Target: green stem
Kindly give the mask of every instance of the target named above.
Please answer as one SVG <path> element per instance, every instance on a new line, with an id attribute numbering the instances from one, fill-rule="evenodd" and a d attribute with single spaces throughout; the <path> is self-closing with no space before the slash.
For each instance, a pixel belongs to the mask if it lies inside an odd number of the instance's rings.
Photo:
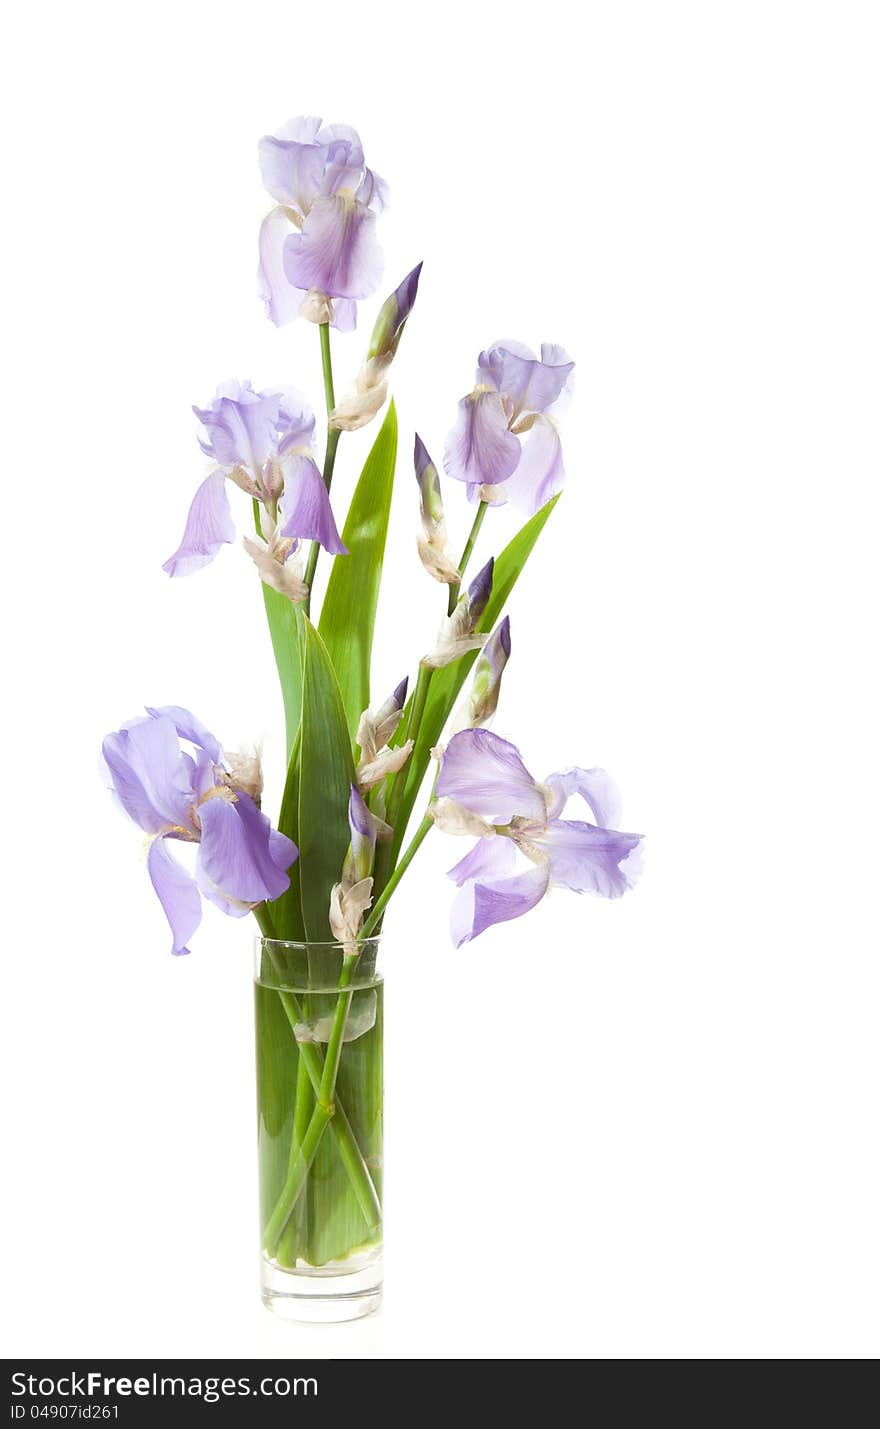
<path id="1" fill-rule="evenodd" d="M 308 1173 L 327 1125 L 335 1119 L 338 1109 L 334 1102 L 335 1087 L 342 1050 L 345 1027 L 353 995 L 350 984 L 358 954 L 344 958 L 338 985 L 339 993 L 319 1086 L 316 1092 L 316 1104 L 301 1144 L 293 1159 L 286 1182 L 264 1231 L 263 1241 L 266 1251 L 272 1255 L 305 1185 Z"/>
<path id="2" fill-rule="evenodd" d="M 337 1101 L 332 1122 L 334 1138 L 360 1208 L 371 1233 L 381 1225 L 382 1213 L 376 1190 L 344 1108 Z M 310 1043 L 298 1043 L 298 1053 L 315 1094 L 319 1096 L 326 1065 L 318 1047 Z M 278 988 L 278 994 L 292 1030 L 305 1021 L 304 1011 L 294 993 Z M 265 938 L 274 937 L 271 914 L 267 905 L 263 904 L 253 910 Z M 281 973 L 271 949 L 266 949 L 273 971 L 280 977 Z M 293 1148 L 289 1176 L 295 1168 Z"/>
<path id="3" fill-rule="evenodd" d="M 365 939 L 369 937 L 380 922 L 388 902 L 416 853 L 433 825 L 432 817 L 426 814 L 373 907 L 360 935 Z"/>
<path id="4" fill-rule="evenodd" d="M 335 399 L 330 342 L 330 330 L 328 324 L 320 324 L 319 329 L 326 410 L 328 419 L 327 436 L 323 472 L 324 484 L 329 494 L 332 482 L 337 450 L 341 433 L 339 429 L 329 427 L 329 418 L 336 404 Z M 310 608 L 311 590 L 321 547 L 318 541 L 313 541 L 308 557 L 304 579 L 310 591 L 306 603 L 306 614 Z"/>
<path id="5" fill-rule="evenodd" d="M 458 566 L 459 574 L 463 577 L 478 537 L 489 504 L 481 500 L 478 507 L 471 530 L 466 543 Z M 447 614 L 451 615 L 459 598 L 461 587 L 461 581 L 450 586 Z"/>

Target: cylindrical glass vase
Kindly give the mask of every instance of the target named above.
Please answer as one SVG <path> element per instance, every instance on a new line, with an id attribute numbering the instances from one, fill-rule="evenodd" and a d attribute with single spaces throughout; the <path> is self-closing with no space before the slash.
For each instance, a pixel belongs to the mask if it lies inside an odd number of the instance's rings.
<path id="1" fill-rule="evenodd" d="M 366 939 L 356 962 L 334 943 L 300 943 L 264 938 L 258 940 L 255 986 L 256 1048 L 262 1287 L 264 1304 L 286 1318 L 318 1323 L 358 1318 L 379 1307 L 382 1286 L 382 1139 L 383 1135 L 382 980 L 377 971 L 378 939 Z"/>

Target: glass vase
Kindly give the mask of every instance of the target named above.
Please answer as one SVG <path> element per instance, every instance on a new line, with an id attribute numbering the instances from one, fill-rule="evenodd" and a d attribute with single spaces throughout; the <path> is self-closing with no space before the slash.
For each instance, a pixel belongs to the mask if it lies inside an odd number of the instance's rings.
<path id="1" fill-rule="evenodd" d="M 357 1319 L 379 1307 L 382 1287 L 382 1185 L 383 1090 L 382 1047 L 383 987 L 377 969 L 378 939 L 365 939 L 356 962 L 338 944 L 295 942 L 262 938 L 257 945 L 255 1004 L 262 1295 L 265 1305 L 286 1318 L 316 1323 Z"/>

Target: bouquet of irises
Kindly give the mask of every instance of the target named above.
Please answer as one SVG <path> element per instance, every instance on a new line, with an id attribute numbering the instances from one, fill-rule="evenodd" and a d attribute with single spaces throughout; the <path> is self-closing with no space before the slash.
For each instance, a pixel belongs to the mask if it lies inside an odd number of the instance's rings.
<path id="1" fill-rule="evenodd" d="M 400 651 L 401 683 L 375 700 L 369 684 L 374 628 L 397 463 L 398 421 L 387 387 L 418 295 L 420 263 L 382 303 L 351 388 L 337 397 L 331 356 L 332 336 L 356 329 L 358 304 L 377 290 L 383 269 L 376 228 L 387 197 L 387 186 L 367 165 L 355 130 L 301 117 L 259 143 L 262 176 L 275 205 L 261 223 L 258 279 L 267 314 L 276 325 L 302 318 L 318 327 L 327 432 L 318 453 L 315 415 L 300 393 L 226 381 L 195 415 L 210 469 L 193 496 L 181 543 L 163 568 L 174 579 L 196 572 L 236 539 L 233 500 L 239 505 L 244 550 L 259 580 L 283 698 L 288 769 L 276 828 L 263 811 L 259 757 L 228 752 L 202 722 L 182 706 L 153 707 L 106 738 L 102 749 L 113 787 L 126 813 L 149 835 L 148 874 L 171 926 L 173 954 L 187 953 L 206 900 L 233 918 L 253 913 L 263 936 L 258 1023 L 261 1116 L 269 1150 L 263 1176 L 263 1253 L 279 1267 L 334 1265 L 376 1241 L 380 1224 L 377 1128 L 381 1097 L 376 979 L 360 975 L 400 881 L 432 828 L 473 842 L 452 868 L 451 933 L 456 947 L 533 908 L 553 885 L 615 898 L 633 885 L 641 838 L 619 831 L 619 799 L 611 778 L 599 768 L 568 767 L 539 781 L 529 772 L 515 744 L 490 729 L 513 639 L 504 606 L 559 498 L 565 480 L 558 421 L 574 365 L 560 346 L 543 344 L 539 356 L 517 341 L 497 342 L 479 354 L 474 388 L 459 400 L 441 462 L 451 490 L 471 504 L 473 522 L 460 555 L 450 549 L 439 470 L 423 437 L 415 434 L 412 478 L 401 477 L 401 499 L 411 503 L 420 564 L 442 588 L 436 633 L 428 632 L 422 650 Z M 342 437 L 376 419 L 388 407 L 340 529 L 331 502 L 331 487 Z M 473 559 L 481 536 L 491 552 L 492 508 L 509 502 L 523 512 L 523 525 L 503 550 Z M 334 949 L 333 978 L 314 979 L 315 947 Z M 311 598 L 321 552 L 330 566 L 320 613 Z M 585 817 L 565 817 L 573 799 L 583 801 Z"/>

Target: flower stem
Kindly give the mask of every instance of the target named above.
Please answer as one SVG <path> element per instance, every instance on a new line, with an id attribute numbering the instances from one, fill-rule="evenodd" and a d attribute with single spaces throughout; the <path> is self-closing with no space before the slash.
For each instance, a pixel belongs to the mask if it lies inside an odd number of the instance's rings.
<path id="1" fill-rule="evenodd" d="M 376 1190 L 344 1108 L 337 1101 L 332 1122 L 334 1138 L 357 1200 L 370 1232 L 374 1231 L 381 1225 L 382 1213 Z M 318 1047 L 309 1043 L 298 1043 L 298 1054 L 316 1096 L 319 1096 L 326 1065 Z M 304 1011 L 297 998 L 292 992 L 278 988 L 278 994 L 292 1030 L 305 1021 Z M 270 911 L 264 903 L 253 910 L 265 938 L 274 937 Z M 271 948 L 265 950 L 274 971 L 280 978 L 281 972 Z M 289 1176 L 293 1174 L 297 1164 L 295 1152 L 292 1145 Z M 301 1146 L 304 1134 L 297 1139 Z"/>
<path id="2" fill-rule="evenodd" d="M 316 1093 L 316 1104 L 301 1144 L 293 1157 L 285 1184 L 264 1231 L 263 1241 L 266 1251 L 272 1255 L 304 1188 L 308 1173 L 327 1125 L 334 1120 L 338 1111 L 334 1098 L 336 1082 L 343 1044 L 345 1027 L 353 994 L 350 983 L 359 955 L 345 956 L 338 984 L 339 993 L 322 1073 Z"/>
<path id="3" fill-rule="evenodd" d="M 368 938 L 382 919 L 387 904 L 419 848 L 433 825 L 433 821 L 430 815 L 426 814 L 390 877 L 372 909 L 362 931 L 362 938 Z"/>
<path id="4" fill-rule="evenodd" d="M 335 399 L 330 342 L 330 333 L 329 324 L 324 323 L 319 325 L 319 330 L 326 410 L 328 419 L 327 436 L 323 472 L 323 480 L 328 493 L 331 487 L 338 444 L 341 434 L 340 430 L 329 426 L 329 418 L 336 404 Z M 304 577 L 305 583 L 309 588 L 309 595 L 306 601 L 306 614 L 310 608 L 311 590 L 320 551 L 320 543 L 316 540 L 311 545 Z"/>
<path id="5" fill-rule="evenodd" d="M 480 501 L 469 536 L 466 543 L 458 566 L 459 574 L 463 577 L 478 537 L 489 504 L 484 501 Z M 449 593 L 447 614 L 451 615 L 459 598 L 461 586 L 461 581 L 449 587 Z"/>

